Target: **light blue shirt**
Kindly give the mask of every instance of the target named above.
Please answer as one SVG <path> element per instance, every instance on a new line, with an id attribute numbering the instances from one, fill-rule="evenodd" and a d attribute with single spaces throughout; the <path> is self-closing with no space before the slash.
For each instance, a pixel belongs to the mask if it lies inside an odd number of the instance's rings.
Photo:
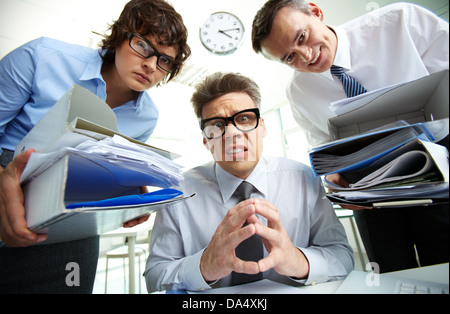
<path id="1" fill-rule="evenodd" d="M 230 275 L 210 285 L 205 282 L 200 271 L 200 260 L 204 250 L 209 244 L 217 228 L 230 208 L 237 204 L 238 198 L 235 192 L 242 180 L 228 173 L 215 163 L 212 162 L 186 172 L 182 189 L 186 196 L 196 192 L 194 197 L 163 209 L 157 212 L 151 238 L 151 252 L 147 262 L 145 274 L 149 292 L 157 290 L 190 290 L 197 291 L 214 287 L 230 286 Z M 308 260 L 310 268 L 309 277 L 305 280 L 294 280 L 289 277 L 280 275 L 272 269 L 263 274 L 263 278 L 293 285 L 300 285 L 324 282 L 335 279 L 343 279 L 354 268 L 353 252 L 348 243 L 344 229 L 325 195 L 320 179 L 314 176 L 310 167 L 294 161 L 283 158 L 263 157 L 247 180 L 257 189 L 252 193 L 251 198 L 264 198 L 277 206 L 283 225 L 293 244 L 303 252 Z M 265 217 L 258 217 L 262 223 L 267 224 Z M 264 249 L 264 255 L 269 254 Z"/>
<path id="2" fill-rule="evenodd" d="M 0 62 L 0 148 L 13 150 L 20 141 L 73 84 L 77 84 L 89 90 L 105 101 L 106 97 L 106 85 L 100 73 L 103 62 L 98 50 L 93 49 L 48 38 L 38 38 L 16 49 L 4 57 Z M 112 110 L 117 117 L 118 129 L 120 133 L 141 141 L 146 141 L 154 130 L 158 117 L 158 110 L 152 99 L 146 92 L 142 92 L 137 100 L 128 102 Z"/>

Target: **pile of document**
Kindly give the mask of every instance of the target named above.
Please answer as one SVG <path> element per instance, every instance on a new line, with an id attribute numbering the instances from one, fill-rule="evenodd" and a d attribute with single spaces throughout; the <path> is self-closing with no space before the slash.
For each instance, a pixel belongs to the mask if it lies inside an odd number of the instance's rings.
<path id="1" fill-rule="evenodd" d="M 87 159 L 116 175 L 114 177 L 117 184 L 126 186 L 130 186 L 134 185 L 139 186 L 155 186 L 165 188 L 173 186 L 177 186 L 183 181 L 182 167 L 169 159 L 140 145 L 131 142 L 119 135 L 115 135 L 99 141 L 92 139 L 87 139 L 75 147 L 63 147 L 57 151 L 46 153 L 33 153 L 27 165 L 21 178 L 22 184 L 39 175 L 68 153 Z M 134 180 L 139 181 L 135 185 Z M 139 175 L 138 179 L 134 176 Z"/>
<path id="2" fill-rule="evenodd" d="M 29 229 L 35 232 L 47 234 L 47 239 L 43 244 L 71 241 L 98 235 L 121 227 L 124 223 L 166 208 L 171 205 L 194 196 L 184 194 L 176 189 L 183 180 L 182 167 L 173 161 L 177 155 L 144 143 L 120 133 L 117 126 L 117 118 L 112 109 L 100 98 L 88 90 L 75 84 L 60 98 L 15 148 L 15 156 L 29 149 L 34 149 L 21 176 L 21 182 L 24 198 L 25 218 Z M 146 193 L 142 187 L 149 187 L 150 193 Z"/>
<path id="3" fill-rule="evenodd" d="M 389 126 L 360 135 L 346 138 L 313 148 L 309 152 L 312 168 L 317 176 L 325 176 L 329 174 L 338 173 L 351 183 L 345 187 L 334 184 L 324 179 L 328 190 L 327 197 L 333 202 L 339 204 L 348 204 L 371 207 L 418 205 L 447 202 L 449 197 L 449 178 L 448 151 L 446 147 L 434 143 L 433 129 L 437 126 L 448 125 L 448 118 L 446 121 L 422 123 L 411 125 L 404 123 L 400 126 Z"/>

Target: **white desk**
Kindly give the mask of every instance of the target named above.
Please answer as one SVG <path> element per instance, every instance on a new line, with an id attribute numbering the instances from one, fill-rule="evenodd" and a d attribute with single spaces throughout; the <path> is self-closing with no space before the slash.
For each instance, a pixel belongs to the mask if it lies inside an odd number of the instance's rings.
<path id="1" fill-rule="evenodd" d="M 151 215 L 149 219 L 145 222 L 136 226 L 129 228 L 120 228 L 107 233 L 100 235 L 103 237 L 128 237 L 129 272 L 129 293 L 134 295 L 135 291 L 135 250 L 136 238 L 139 233 L 149 231 L 152 229 L 155 215 Z"/>
<path id="2" fill-rule="evenodd" d="M 413 279 L 433 282 L 445 284 L 449 284 L 449 263 L 442 264 L 417 268 L 394 272 L 388 273 L 399 277 Z"/>
<path id="3" fill-rule="evenodd" d="M 188 293 L 203 294 L 230 294 L 241 293 L 278 294 L 334 294 L 344 281 L 344 280 L 327 282 L 314 285 L 299 287 L 293 287 L 282 284 L 275 283 L 267 280 L 261 280 L 263 281 L 238 286 L 218 288 L 201 292 L 190 292 Z M 440 283 L 449 283 L 449 263 L 443 264 L 418 268 L 394 272 L 385 274 L 392 274 L 399 277 L 429 281 Z M 365 285 L 364 279 L 360 284 Z"/>
<path id="4" fill-rule="evenodd" d="M 445 285 L 448 291 L 449 277 L 449 263 L 448 263 L 422 267 L 394 272 L 384 273 L 378 275 L 371 273 L 356 271 L 352 272 L 342 284 L 338 288 L 335 292 L 341 294 L 390 294 L 395 293 L 395 289 L 396 285 L 399 280 L 410 280 L 413 282 L 416 280 L 429 283 L 432 285 L 435 284 L 445 289 Z"/>

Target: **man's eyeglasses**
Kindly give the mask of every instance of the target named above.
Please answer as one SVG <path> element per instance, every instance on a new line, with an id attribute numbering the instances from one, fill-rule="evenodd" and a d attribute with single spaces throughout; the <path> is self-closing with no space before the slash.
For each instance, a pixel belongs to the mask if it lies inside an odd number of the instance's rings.
<path id="1" fill-rule="evenodd" d="M 225 134 L 227 126 L 231 122 L 236 128 L 242 132 L 248 132 L 253 130 L 258 127 L 260 117 L 260 113 L 258 108 L 254 108 L 252 109 L 248 109 L 241 111 L 230 117 L 219 117 L 209 118 L 201 121 L 200 124 L 201 129 L 206 137 L 209 139 L 213 139 L 221 137 Z"/>
<path id="2" fill-rule="evenodd" d="M 138 35 L 130 32 L 126 34 L 129 38 L 129 46 L 137 53 L 141 56 L 145 58 L 149 58 L 153 56 L 157 56 L 157 63 L 158 67 L 165 71 L 169 73 L 173 71 L 177 68 L 177 62 L 173 58 L 166 55 L 160 54 L 149 42 Z"/>

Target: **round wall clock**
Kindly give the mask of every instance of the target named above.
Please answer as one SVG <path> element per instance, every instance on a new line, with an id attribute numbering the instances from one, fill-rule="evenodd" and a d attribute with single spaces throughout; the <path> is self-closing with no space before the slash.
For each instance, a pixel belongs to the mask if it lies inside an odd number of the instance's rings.
<path id="1" fill-rule="evenodd" d="M 204 47 L 212 53 L 220 55 L 226 55 L 235 52 L 243 41 L 245 30 L 243 24 L 239 18 L 233 14 L 226 12 L 217 12 L 210 15 L 200 28 L 199 36 Z"/>

